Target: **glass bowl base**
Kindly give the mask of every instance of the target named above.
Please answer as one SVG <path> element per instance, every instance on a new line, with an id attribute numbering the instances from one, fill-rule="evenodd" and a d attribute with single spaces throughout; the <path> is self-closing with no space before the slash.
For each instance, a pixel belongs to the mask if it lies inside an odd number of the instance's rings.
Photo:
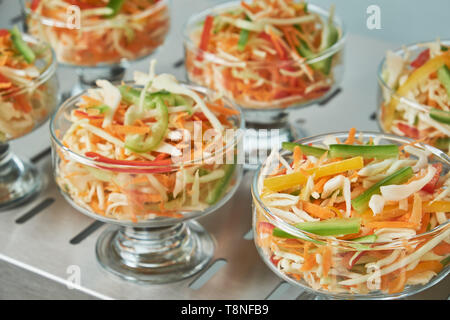
<path id="1" fill-rule="evenodd" d="M 9 151 L 9 145 L 0 145 L 0 210 L 3 210 L 18 206 L 30 200 L 39 193 L 42 188 L 43 184 L 42 176 L 34 165 L 25 160 L 20 159 Z"/>
<path id="2" fill-rule="evenodd" d="M 197 273 L 205 267 L 213 257 L 214 243 L 211 237 L 201 225 L 193 221 L 183 223 L 171 227 L 155 228 L 123 227 L 110 227 L 100 235 L 96 247 L 96 255 L 101 266 L 107 271 L 125 280 L 134 282 L 156 284 L 167 283 L 181 280 L 189 277 Z"/>

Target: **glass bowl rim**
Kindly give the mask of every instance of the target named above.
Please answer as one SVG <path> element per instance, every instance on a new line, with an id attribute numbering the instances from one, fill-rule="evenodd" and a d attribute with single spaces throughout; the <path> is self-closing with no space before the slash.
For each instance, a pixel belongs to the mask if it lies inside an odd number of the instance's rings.
<path id="1" fill-rule="evenodd" d="M 353 241 L 337 239 L 330 236 L 322 236 L 300 230 L 273 214 L 263 202 L 258 191 L 258 182 L 261 172 L 261 170 L 266 163 L 268 158 L 266 158 L 259 166 L 255 173 L 251 186 L 252 201 L 258 205 L 262 210 L 264 215 L 269 221 L 271 223 L 279 227 L 283 230 L 306 241 L 309 241 L 307 239 L 326 241 L 331 239 L 331 246 L 336 247 L 343 245 L 355 245 Z M 372 131 L 359 131 L 360 134 L 384 138 L 400 141 L 403 140 L 404 143 L 414 142 L 414 140 L 406 137 L 402 137 L 391 134 L 383 133 Z M 422 143 L 416 143 L 420 146 L 426 149 L 438 158 L 446 162 L 450 167 L 450 157 L 435 147 Z M 331 135 L 335 136 L 344 135 L 348 135 L 348 131 L 336 131 L 302 138 L 296 141 L 300 143 L 305 141 L 323 138 Z M 445 223 L 438 225 L 434 228 L 426 232 L 414 235 L 414 236 L 407 239 L 408 242 L 431 234 L 450 225 L 450 218 Z M 376 242 L 375 245 L 384 245 L 393 243 L 399 240 L 392 240 L 394 241 L 382 242 Z M 280 155 L 290 152 L 283 149 L 279 150 Z M 373 243 L 361 242 L 359 244 L 371 244 Z"/>
<path id="2" fill-rule="evenodd" d="M 6 90 L 0 93 L 0 97 L 8 95 L 8 96 L 13 97 L 21 94 L 31 89 L 35 88 L 44 83 L 48 80 L 56 73 L 57 67 L 56 55 L 52 47 L 46 42 L 38 39 L 26 33 L 22 33 L 22 37 L 24 41 L 31 44 L 36 45 L 43 48 L 43 52 L 45 52 L 45 56 L 49 56 L 50 60 L 38 77 L 30 80 L 30 85 L 22 85 L 18 86 L 17 90 L 12 91 L 10 90 Z"/>
<path id="3" fill-rule="evenodd" d="M 106 170 L 115 168 L 122 169 L 136 169 L 137 166 L 118 164 L 109 164 L 99 161 L 94 160 L 83 155 L 77 153 L 66 147 L 56 135 L 55 130 L 55 123 L 59 117 L 63 115 L 63 111 L 68 108 L 73 106 L 85 93 L 86 95 L 88 88 L 80 93 L 69 98 L 61 104 L 57 111 L 53 113 L 49 124 L 51 139 L 57 146 L 69 154 L 73 160 L 86 165 L 93 166 L 102 167 Z M 213 158 L 218 155 L 224 155 L 228 151 L 238 145 L 243 136 L 243 130 L 245 127 L 245 122 L 241 108 L 229 99 L 225 97 L 221 97 L 221 99 L 225 100 L 227 105 L 233 109 L 239 111 L 238 115 L 240 124 L 235 129 L 240 133 L 234 135 L 232 143 L 229 143 L 219 150 L 214 152 L 212 155 L 205 159 L 202 159 L 203 162 Z M 177 170 L 187 165 L 196 165 L 195 159 L 187 161 L 174 163 L 169 165 L 160 165 L 138 166 L 138 169 L 157 169 L 163 167 L 169 167 L 173 170 Z M 207 95 L 212 95 L 216 91 L 201 86 L 189 84 L 181 81 L 180 84 L 197 92 Z M 143 87 L 137 84 L 133 81 L 124 81 L 123 83 L 139 87 Z M 115 85 L 123 82 L 111 82 Z"/>
<path id="4" fill-rule="evenodd" d="M 38 18 L 41 24 L 48 26 L 52 26 L 65 29 L 71 29 L 67 28 L 66 24 L 60 20 L 43 16 L 43 15 L 33 12 L 30 8 L 25 5 L 23 7 L 25 14 Z M 151 14 L 159 8 L 169 4 L 171 0 L 160 0 L 151 6 L 155 9 L 151 11 L 147 14 Z M 105 22 L 105 19 L 101 19 L 97 22 L 89 25 L 90 27 L 99 25 Z M 133 18 L 134 14 L 129 14 L 124 16 L 128 19 Z M 30 0 L 25 0 L 26 3 L 30 2 Z M 85 9 L 79 9 L 82 11 Z M 135 15 L 137 15 L 140 13 L 136 13 Z M 84 28 L 81 26 L 81 30 Z"/>
<path id="5" fill-rule="evenodd" d="M 377 79 L 379 84 L 383 89 L 388 90 L 391 97 L 397 98 L 400 102 L 404 102 L 407 104 L 412 105 L 416 105 L 423 108 L 428 108 L 429 106 L 412 100 L 404 96 L 398 95 L 396 90 L 395 90 L 386 83 L 382 76 L 383 71 L 386 61 L 386 53 L 383 58 L 379 64 L 377 70 Z M 392 50 L 393 53 L 401 55 L 405 53 L 405 51 L 414 51 L 422 48 L 421 45 L 428 44 L 435 42 L 436 41 L 427 41 L 415 42 Z M 450 46 L 450 39 L 442 39 L 438 42 Z M 382 108 L 379 105 L 378 108 Z"/>
<path id="6" fill-rule="evenodd" d="M 201 53 L 207 60 L 218 63 L 235 64 L 244 63 L 248 66 L 258 66 L 263 67 L 267 65 L 284 65 L 293 63 L 312 64 L 319 62 L 335 54 L 343 48 L 345 44 L 347 36 L 347 30 L 344 22 L 339 15 L 335 14 L 334 15 L 333 23 L 340 28 L 340 32 L 341 32 L 339 40 L 333 45 L 322 52 L 309 59 L 302 59 L 302 58 L 286 60 L 278 60 L 269 62 L 261 61 L 229 61 L 210 52 L 199 49 L 189 37 L 188 31 L 193 24 L 196 23 L 210 13 L 216 13 L 228 9 L 239 6 L 241 2 L 239 1 L 229 1 L 204 10 L 190 16 L 188 20 L 184 23 L 182 35 L 184 44 L 188 47 L 194 49 L 197 53 Z M 319 6 L 308 2 L 308 10 L 314 13 L 322 14 L 328 16 L 330 12 Z"/>

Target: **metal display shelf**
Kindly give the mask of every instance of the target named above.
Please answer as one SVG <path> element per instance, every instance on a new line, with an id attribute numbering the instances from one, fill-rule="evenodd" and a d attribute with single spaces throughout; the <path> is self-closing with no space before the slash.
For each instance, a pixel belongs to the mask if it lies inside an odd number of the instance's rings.
<path id="1" fill-rule="evenodd" d="M 46 187 L 38 197 L 26 205 L 4 212 L 0 212 L 0 259 L 17 267 L 16 277 L 13 286 L 25 292 L 32 282 L 41 283 L 43 278 L 49 279 L 46 283 L 60 283 L 49 296 L 53 298 L 60 296 L 78 298 L 82 292 L 82 298 L 119 299 L 316 299 L 313 295 L 283 282 L 267 268 L 259 256 L 253 242 L 251 232 L 251 204 L 250 185 L 253 175 L 251 171 L 246 172 L 241 185 L 232 199 L 218 211 L 198 220 L 214 238 L 216 247 L 213 260 L 203 272 L 183 281 L 161 285 L 143 285 L 126 282 L 108 274 L 101 269 L 95 258 L 95 244 L 98 236 L 107 226 L 91 219 L 76 211 L 63 199 L 53 182 L 49 144 L 48 123 L 31 134 L 12 143 L 12 149 L 19 155 L 32 159 L 38 166 L 46 179 Z M 352 125 L 362 130 L 377 130 L 376 122 L 370 117 L 375 110 L 377 84 L 375 77 L 377 65 L 385 51 L 394 45 L 389 43 L 349 34 L 346 48 L 346 73 L 341 91 L 326 104 L 301 110 L 292 118 L 292 125 L 299 126 L 309 135 L 338 130 L 348 130 Z M 188 15 L 213 4 L 205 0 L 197 0 L 196 6 L 182 5 L 172 15 L 173 27 L 165 46 L 154 56 L 158 61 L 157 72 L 169 72 L 184 80 L 183 55 L 181 36 L 182 24 Z M 449 295 L 450 276 L 431 289 L 409 298 L 426 299 L 447 299 Z M 67 92 L 73 86 L 74 70 L 62 68 L 58 71 L 62 92 Z M 80 285 L 73 290 L 69 290 L 64 286 L 69 284 L 71 265 L 80 269 Z M 132 65 L 124 77 L 131 80 L 133 69 L 147 70 L 149 59 Z M 10 297 L 3 283 L 8 283 L 0 263 L 0 298 Z M 8 1 L 8 18 L 18 16 L 19 10 Z"/>

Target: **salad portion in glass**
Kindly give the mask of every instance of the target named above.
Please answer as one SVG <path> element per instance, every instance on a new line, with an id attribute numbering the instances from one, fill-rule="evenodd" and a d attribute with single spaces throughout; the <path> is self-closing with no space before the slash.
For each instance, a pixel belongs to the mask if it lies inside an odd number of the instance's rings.
<path id="1" fill-rule="evenodd" d="M 35 194 L 41 187 L 41 179 L 36 169 L 25 160 L 21 160 L 9 152 L 8 142 L 28 134 L 44 122 L 58 105 L 58 85 L 55 72 L 56 68 L 56 63 L 51 49 L 48 45 L 20 32 L 16 26 L 12 30 L 0 29 L 0 169 L 0 208 L 15 205 Z"/>
<path id="2" fill-rule="evenodd" d="M 436 147 L 448 153 L 450 140 L 450 42 L 446 40 L 427 43 L 418 43 L 393 52 L 389 51 L 379 67 L 378 80 L 380 87 L 378 99 L 379 108 L 379 123 L 383 131 L 420 140 Z"/>
<path id="3" fill-rule="evenodd" d="M 56 181 L 63 195 L 75 208 L 96 219 L 121 226 L 105 231 L 97 242 L 97 255 L 100 262 L 106 269 L 128 280 L 158 283 L 182 279 L 199 271 L 209 260 L 213 253 L 214 244 L 205 230 L 196 222 L 183 222 L 212 212 L 222 206 L 233 194 L 241 180 L 242 169 L 235 161 L 235 149 L 240 138 L 238 129 L 243 125 L 240 111 L 226 100 L 219 98 L 213 92 L 203 88 L 181 84 L 172 75 L 166 74 L 154 75 L 154 63 L 149 74 L 135 72 L 135 83 L 113 84 L 105 80 L 97 80 L 98 87 L 90 89 L 66 101 L 54 116 L 51 126 L 54 154 L 54 169 Z"/>
<path id="4" fill-rule="evenodd" d="M 126 69 L 131 62 L 151 55 L 156 49 L 162 45 L 168 33 L 170 25 L 170 20 L 168 4 L 170 0 L 61 0 L 32 0 L 25 3 L 25 10 L 29 32 L 38 38 L 47 41 L 55 51 L 58 62 L 69 67 L 75 67 L 78 75 L 78 81 L 72 90 L 72 95 L 77 94 L 88 87 L 95 86 L 96 79 L 107 79 L 111 81 L 118 81 L 123 79 Z"/>
<path id="5" fill-rule="evenodd" d="M 334 70 L 336 65 L 342 63 L 340 54 L 344 40 L 341 22 L 334 15 L 333 8 L 329 13 L 320 8 L 302 1 L 282 1 L 256 0 L 251 2 L 232 2 L 209 10 L 191 18 L 186 28 L 185 39 L 186 67 L 189 79 L 194 82 L 220 91 L 244 108 L 253 109 L 275 109 L 308 104 L 321 98 L 334 88 L 337 76 Z"/>
<path id="6" fill-rule="evenodd" d="M 107 1 L 99 0 L 62 0 L 58 1 L 46 0 L 27 1 L 29 32 L 39 38 L 45 39 L 55 50 L 58 61 L 65 64 L 79 66 L 96 66 L 102 64 L 118 64 L 122 59 L 133 60 L 149 55 L 162 44 L 169 29 L 169 16 L 167 4 L 168 0 L 111 0 Z M 74 6 L 79 7 L 79 11 L 73 10 Z"/>
<path id="7" fill-rule="evenodd" d="M 373 133 L 358 133 L 353 129 L 348 133 L 338 133 L 302 139 L 297 143 L 284 143 L 282 152 L 274 151 L 256 174 L 252 188 L 254 211 L 253 219 L 256 245 L 263 259 L 272 270 L 285 280 L 320 295 L 337 298 L 397 298 L 422 291 L 444 278 L 450 272 L 450 225 L 448 220 L 450 211 L 449 175 L 450 161 L 447 156 L 434 147 L 396 136 Z"/>
<path id="8" fill-rule="evenodd" d="M 184 31 L 185 63 L 188 78 L 191 82 L 217 90 L 243 108 L 247 127 L 253 129 L 269 129 L 268 137 L 257 137 L 251 131 L 247 132 L 244 145 L 247 163 L 260 162 L 254 155 L 270 152 L 276 140 L 289 141 L 303 136 L 302 130 L 296 124 L 292 116 L 294 110 L 317 103 L 331 96 L 336 90 L 342 80 L 343 72 L 343 51 L 346 35 L 342 21 L 334 13 L 334 7 L 326 10 L 304 1 L 281 1 L 256 0 L 250 1 L 228 2 L 195 15 L 188 21 Z"/>

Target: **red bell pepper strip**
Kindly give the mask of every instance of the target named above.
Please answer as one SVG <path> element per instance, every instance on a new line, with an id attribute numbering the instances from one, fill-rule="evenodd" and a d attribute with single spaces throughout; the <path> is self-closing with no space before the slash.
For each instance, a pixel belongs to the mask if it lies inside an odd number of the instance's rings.
<path id="1" fill-rule="evenodd" d="M 421 189 L 429 193 L 434 193 L 437 183 L 440 177 L 441 172 L 443 167 L 441 163 L 437 163 L 433 164 L 433 166 L 436 170 L 434 177 Z"/>
<path id="2" fill-rule="evenodd" d="M 30 7 L 31 10 L 34 11 L 36 10 L 39 5 L 41 0 L 32 0 Z"/>
<path id="3" fill-rule="evenodd" d="M 419 131 L 418 129 L 402 123 L 398 123 L 398 129 L 403 132 L 406 136 L 414 139 L 418 139 L 419 137 Z"/>
<path id="4" fill-rule="evenodd" d="M 214 20 L 213 16 L 208 15 L 205 20 L 200 42 L 199 49 L 202 51 L 207 51 L 211 36 L 212 29 Z M 202 52 L 200 52 L 197 58 L 197 59 L 201 61 L 202 59 Z"/>
<path id="5" fill-rule="evenodd" d="M 259 222 L 257 228 L 257 232 L 263 234 L 269 234 L 271 235 L 275 226 L 272 224 L 268 222 Z"/>
<path id="6" fill-rule="evenodd" d="M 86 157 L 91 158 L 96 161 L 99 162 L 116 165 L 133 166 L 141 167 L 154 166 L 168 166 L 172 164 L 172 160 L 170 159 L 159 160 L 149 161 L 124 160 L 119 160 L 113 159 L 106 157 L 94 152 L 86 152 L 85 155 Z"/>
<path id="7" fill-rule="evenodd" d="M 426 62 L 430 59 L 430 51 L 428 48 L 420 53 L 414 61 L 412 61 L 410 65 L 415 68 L 419 68 L 420 67 Z"/>
<path id="8" fill-rule="evenodd" d="M 9 35 L 9 30 L 5 29 L 0 29 L 0 37 L 3 37 Z"/>
<path id="9" fill-rule="evenodd" d="M 278 262 L 282 259 L 281 258 L 275 259 L 275 255 L 272 255 L 270 259 L 271 262 L 276 266 L 278 266 Z"/>
<path id="10" fill-rule="evenodd" d="M 104 7 L 104 4 L 100 3 L 96 4 L 90 3 L 84 2 L 86 1 L 74 0 L 66 0 L 69 4 L 77 6 L 82 10 L 87 9 L 97 8 Z M 39 0 L 36 2 L 40 2 L 42 0 Z"/>

